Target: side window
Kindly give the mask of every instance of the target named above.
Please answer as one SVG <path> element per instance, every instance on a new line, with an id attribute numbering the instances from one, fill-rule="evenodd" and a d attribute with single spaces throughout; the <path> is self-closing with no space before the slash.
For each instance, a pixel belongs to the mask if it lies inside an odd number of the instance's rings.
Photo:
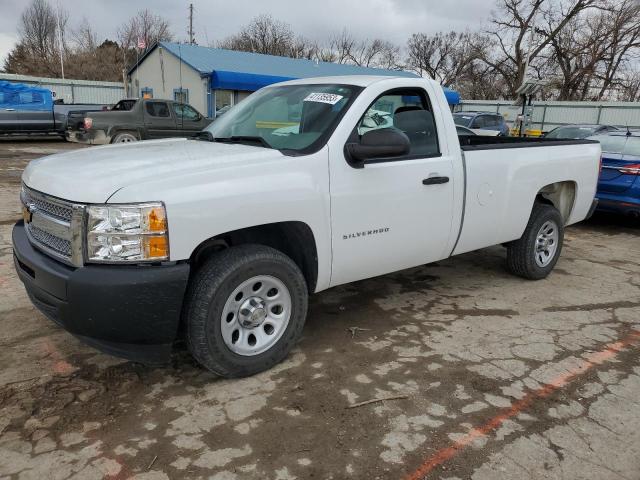
<path id="1" fill-rule="evenodd" d="M 150 116 L 157 117 L 170 117 L 169 108 L 165 102 L 147 102 L 145 106 L 147 112 Z"/>
<path id="2" fill-rule="evenodd" d="M 439 155 L 439 149 L 436 128 L 433 113 L 425 93 L 421 91 L 396 91 L 377 98 L 364 114 L 357 126 L 357 133 L 361 136 L 370 131 L 386 128 L 395 128 L 405 133 L 409 139 L 411 144 L 410 157 L 421 157 Z"/>
<path id="3" fill-rule="evenodd" d="M 183 104 L 173 104 L 174 111 L 177 117 L 192 121 L 198 121 L 200 118 L 200 114 L 194 109 L 191 106 Z"/>
<path id="4" fill-rule="evenodd" d="M 485 115 L 478 115 L 474 120 L 472 124 L 471 128 L 475 128 L 478 129 L 487 127 L 487 116 Z"/>

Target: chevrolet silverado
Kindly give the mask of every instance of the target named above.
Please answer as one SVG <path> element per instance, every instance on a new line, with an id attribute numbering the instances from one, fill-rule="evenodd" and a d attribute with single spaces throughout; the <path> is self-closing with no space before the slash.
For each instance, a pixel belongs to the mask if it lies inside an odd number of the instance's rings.
<path id="1" fill-rule="evenodd" d="M 308 295 L 339 285 L 428 263 L 498 244 L 506 246 L 506 267 L 517 276 L 537 280 L 550 274 L 562 250 L 564 227 L 583 220 L 594 210 L 601 152 L 599 143 L 591 140 L 556 140 L 458 135 L 442 89 L 435 81 L 416 78 L 352 76 L 294 80 L 260 89 L 192 139 L 166 139 L 98 147 L 53 155 L 30 162 L 23 174 L 22 200 L 25 218 L 13 227 L 14 265 L 33 303 L 48 317 L 83 340 L 107 352 L 144 362 L 167 359 L 176 338 L 184 338 L 194 357 L 206 368 L 225 377 L 247 376 L 266 369 L 283 360 L 299 338 L 307 315 Z"/>

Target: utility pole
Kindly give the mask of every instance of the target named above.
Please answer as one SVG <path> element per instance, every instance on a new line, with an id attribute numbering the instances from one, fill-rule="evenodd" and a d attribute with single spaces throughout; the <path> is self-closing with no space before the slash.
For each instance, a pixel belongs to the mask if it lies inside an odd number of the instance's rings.
<path id="1" fill-rule="evenodd" d="M 189 44 L 194 45 L 195 43 L 194 33 L 193 28 L 193 14 L 194 8 L 192 2 L 189 6 L 189 28 L 188 32 L 189 36 Z"/>
<path id="2" fill-rule="evenodd" d="M 61 12 L 61 8 L 59 4 L 58 5 L 57 13 L 58 35 L 59 51 L 61 70 L 61 76 L 63 80 L 65 78 L 64 71 L 63 50 L 64 48 L 62 31 Z"/>

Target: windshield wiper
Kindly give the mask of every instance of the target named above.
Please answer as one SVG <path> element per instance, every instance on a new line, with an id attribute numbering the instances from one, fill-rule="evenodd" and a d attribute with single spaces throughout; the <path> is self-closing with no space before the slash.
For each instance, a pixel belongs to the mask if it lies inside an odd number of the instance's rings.
<path id="1" fill-rule="evenodd" d="M 250 143 L 257 143 L 266 148 L 273 148 L 264 138 L 259 136 L 255 136 L 237 135 L 238 136 L 222 137 L 212 137 L 212 141 L 218 142 L 235 143 L 249 142 Z"/>

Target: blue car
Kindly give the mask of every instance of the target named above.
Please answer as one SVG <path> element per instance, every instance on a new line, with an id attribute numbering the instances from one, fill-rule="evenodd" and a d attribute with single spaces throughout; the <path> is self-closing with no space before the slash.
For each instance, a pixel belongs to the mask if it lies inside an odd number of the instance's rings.
<path id="1" fill-rule="evenodd" d="M 598 198 L 598 210 L 620 213 L 640 217 L 640 131 L 620 131 L 588 137 L 589 139 L 598 140 L 602 147 L 602 167 L 599 179 L 596 197 Z"/>
<path id="2" fill-rule="evenodd" d="M 463 112 L 457 112 L 453 114 L 454 122 L 456 125 L 468 128 L 474 130 L 484 130 L 499 131 L 498 135 L 508 136 L 509 132 L 509 128 L 506 123 L 502 115 L 488 112 L 481 112 L 465 111 Z"/>

